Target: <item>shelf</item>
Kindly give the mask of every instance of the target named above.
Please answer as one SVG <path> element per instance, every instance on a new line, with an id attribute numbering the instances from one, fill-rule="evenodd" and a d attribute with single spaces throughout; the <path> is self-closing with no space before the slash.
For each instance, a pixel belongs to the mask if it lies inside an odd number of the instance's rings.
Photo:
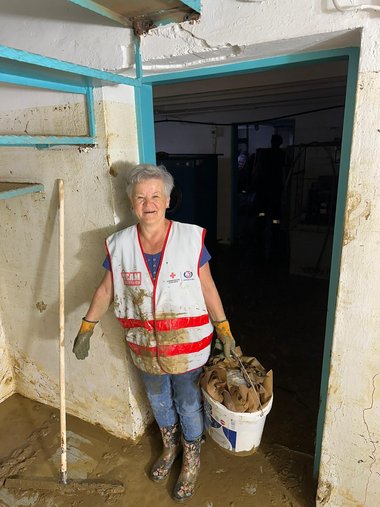
<path id="1" fill-rule="evenodd" d="M 31 193 L 40 192 L 44 191 L 44 186 L 38 183 L 16 182 L 0 182 L 0 200 L 12 198 Z"/>
<path id="2" fill-rule="evenodd" d="M 112 83 L 136 86 L 137 80 L 129 77 L 83 66 L 60 60 L 0 45 L 0 82 L 18 86 L 54 90 L 66 93 L 81 94 L 85 96 L 88 131 L 88 135 L 84 136 L 16 136 L 0 135 L 0 146 L 37 146 L 46 148 L 55 145 L 91 145 L 96 144 L 96 132 L 93 91 L 93 87 Z"/>
<path id="3" fill-rule="evenodd" d="M 0 71 L 1 81 L 21 85 L 53 89 L 74 93 L 83 93 L 85 89 L 90 85 L 95 87 L 110 83 L 130 85 L 132 86 L 136 84 L 135 79 L 126 76 L 81 65 L 9 47 L 0 44 Z"/>
<path id="4" fill-rule="evenodd" d="M 181 22 L 190 19 L 198 19 L 201 9 L 201 0 L 95 0 L 68 0 L 72 3 L 110 19 L 124 26 L 138 28 L 138 23 L 142 21 L 145 28 L 173 22 Z"/>

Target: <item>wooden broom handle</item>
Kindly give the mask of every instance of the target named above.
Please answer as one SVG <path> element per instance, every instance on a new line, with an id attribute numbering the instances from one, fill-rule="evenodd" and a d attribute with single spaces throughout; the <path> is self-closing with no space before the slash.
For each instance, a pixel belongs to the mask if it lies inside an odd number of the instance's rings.
<path id="1" fill-rule="evenodd" d="M 60 366 L 59 370 L 60 374 L 60 424 L 61 446 L 61 479 L 64 484 L 67 484 L 67 452 L 66 429 L 66 412 L 65 389 L 65 332 L 64 328 L 65 320 L 64 295 L 64 180 L 58 180 L 59 199 L 58 203 L 59 215 L 59 358 Z"/>

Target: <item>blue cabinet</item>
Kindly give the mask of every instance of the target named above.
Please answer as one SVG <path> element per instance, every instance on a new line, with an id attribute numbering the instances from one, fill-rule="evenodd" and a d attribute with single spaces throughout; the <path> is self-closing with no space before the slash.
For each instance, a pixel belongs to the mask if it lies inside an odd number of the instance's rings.
<path id="1" fill-rule="evenodd" d="M 170 207 L 167 213 L 167 217 L 171 219 L 186 223 L 192 223 L 203 227 L 207 229 L 206 240 L 206 245 L 211 254 L 215 247 L 217 236 L 217 178 L 218 160 L 217 155 L 198 155 L 194 154 L 182 155 L 166 155 L 161 157 L 157 156 L 157 164 L 163 164 L 174 177 L 175 185 L 172 193 Z"/>

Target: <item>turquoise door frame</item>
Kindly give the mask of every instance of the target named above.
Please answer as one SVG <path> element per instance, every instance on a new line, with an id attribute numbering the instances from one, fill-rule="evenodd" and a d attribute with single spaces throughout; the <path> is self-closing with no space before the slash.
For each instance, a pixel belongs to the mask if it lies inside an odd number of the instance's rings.
<path id="1" fill-rule="evenodd" d="M 138 116 L 138 125 L 139 141 L 145 145 L 140 148 L 140 162 L 153 163 L 155 159 L 154 125 L 153 110 L 153 94 L 152 87 L 156 85 L 170 84 L 195 80 L 257 72 L 283 67 L 306 65 L 311 65 L 322 62 L 345 59 L 348 61 L 348 70 L 342 143 L 334 236 L 328 302 L 320 395 L 320 405 L 317 426 L 315 458 L 314 463 L 314 475 L 318 475 L 320 464 L 324 423 L 327 403 L 329 373 L 335 318 L 337 292 L 338 288 L 344 225 L 344 219 L 348 181 L 356 93 L 358 74 L 359 48 L 342 48 L 336 49 L 268 58 L 260 60 L 242 62 L 176 72 L 151 75 L 146 77 L 140 76 L 142 87 L 136 96 Z"/>

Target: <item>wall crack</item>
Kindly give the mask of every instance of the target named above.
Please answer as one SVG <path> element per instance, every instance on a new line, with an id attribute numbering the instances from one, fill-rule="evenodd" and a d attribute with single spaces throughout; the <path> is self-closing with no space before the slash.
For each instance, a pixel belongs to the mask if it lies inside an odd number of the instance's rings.
<path id="1" fill-rule="evenodd" d="M 372 476 L 373 470 L 373 466 L 377 460 L 375 456 L 377 449 L 376 445 L 378 442 L 373 440 L 371 434 L 368 424 L 366 420 L 366 412 L 373 409 L 374 396 L 376 389 L 375 381 L 376 377 L 380 376 L 379 372 L 372 377 L 372 384 L 373 388 L 371 396 L 371 402 L 370 406 L 364 409 L 362 413 L 363 421 L 366 427 L 368 434 L 369 440 L 373 447 L 373 449 L 369 456 L 372 461 L 369 468 L 370 470 L 365 490 L 364 506 L 366 503 L 367 497 L 369 484 Z"/>
<path id="2" fill-rule="evenodd" d="M 179 29 L 183 32 L 184 32 L 188 33 L 191 37 L 191 38 L 196 40 L 200 42 L 204 48 L 211 50 L 227 48 L 231 48 L 231 51 L 234 56 L 240 55 L 242 51 L 242 49 L 239 45 L 235 45 L 228 43 L 222 45 L 212 46 L 208 43 L 206 39 L 199 37 L 196 36 L 192 31 L 187 29 L 180 25 L 179 24 Z M 202 56 L 197 53 L 193 51 L 193 53 L 201 59 L 205 59 Z"/>

